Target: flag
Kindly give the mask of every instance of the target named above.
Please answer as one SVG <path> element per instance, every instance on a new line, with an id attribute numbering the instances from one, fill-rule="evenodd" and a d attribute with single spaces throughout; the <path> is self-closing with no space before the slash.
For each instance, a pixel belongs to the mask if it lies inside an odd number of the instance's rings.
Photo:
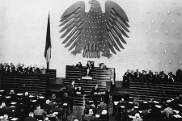
<path id="1" fill-rule="evenodd" d="M 51 57 L 51 43 L 50 30 L 50 22 L 49 18 L 50 19 L 48 14 L 48 20 L 47 27 L 46 40 L 45 47 L 44 56 L 47 62 L 48 65 Z"/>

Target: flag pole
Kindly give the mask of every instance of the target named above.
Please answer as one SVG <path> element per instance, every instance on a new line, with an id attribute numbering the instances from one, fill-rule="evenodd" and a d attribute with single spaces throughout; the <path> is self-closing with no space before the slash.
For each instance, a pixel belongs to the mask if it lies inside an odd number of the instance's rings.
<path id="1" fill-rule="evenodd" d="M 50 11 L 48 14 L 48 20 L 49 24 L 48 22 L 49 26 L 50 27 Z M 47 61 L 47 70 L 49 70 L 49 61 Z M 50 32 L 50 28 L 49 28 L 49 29 Z"/>
<path id="2" fill-rule="evenodd" d="M 49 70 L 49 62 L 47 62 L 47 70 Z"/>
<path id="3" fill-rule="evenodd" d="M 50 12 L 48 15 L 47 31 L 46 36 L 46 41 L 44 55 L 45 58 L 47 63 L 47 70 L 49 70 L 49 63 L 51 56 L 51 41 L 50 28 Z"/>

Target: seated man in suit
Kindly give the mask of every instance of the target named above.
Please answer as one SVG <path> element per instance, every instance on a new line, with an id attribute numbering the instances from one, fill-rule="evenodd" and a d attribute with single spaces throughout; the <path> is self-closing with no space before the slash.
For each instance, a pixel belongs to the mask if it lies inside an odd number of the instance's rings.
<path id="1" fill-rule="evenodd" d="M 123 99 L 125 98 L 121 98 L 118 104 L 118 106 L 125 106 L 126 105 L 126 101 Z"/>
<path id="2" fill-rule="evenodd" d="M 8 95 L 11 96 L 11 101 L 16 101 L 17 100 L 17 96 L 14 90 L 12 89 L 11 89 Z"/>
<path id="3" fill-rule="evenodd" d="M 71 90 L 74 90 L 75 88 L 75 81 L 72 81 L 70 87 Z"/>
<path id="4" fill-rule="evenodd" d="M 161 82 L 166 82 L 167 78 L 166 73 L 165 75 L 164 71 L 161 71 L 159 74 L 159 78 Z"/>
<path id="5" fill-rule="evenodd" d="M 82 90 L 82 86 L 79 86 L 76 90 L 76 94 L 81 95 L 85 94 L 84 93 L 83 88 Z"/>
<path id="6" fill-rule="evenodd" d="M 9 115 L 7 116 L 12 116 L 12 112 L 10 108 L 6 106 L 6 103 L 4 102 L 2 102 L 0 108 L 0 114 L 1 116 L 5 114 Z"/>
<path id="7" fill-rule="evenodd" d="M 34 114 L 40 116 L 42 116 L 47 113 L 42 109 L 41 110 L 41 106 L 39 105 L 37 105 L 35 111 L 34 109 Z"/>
<path id="8" fill-rule="evenodd" d="M 168 77 L 167 81 L 170 82 L 175 82 L 175 76 L 171 73 L 173 72 L 169 72 L 168 75 L 167 79 Z"/>
<path id="9" fill-rule="evenodd" d="M 107 110 L 107 104 L 103 101 L 101 101 L 99 106 L 101 106 L 99 107 L 103 110 Z"/>
<path id="10" fill-rule="evenodd" d="M 96 83 L 96 86 L 92 88 L 91 92 L 91 96 L 94 100 L 94 104 L 97 108 L 97 102 L 100 98 L 100 95 L 98 95 L 99 91 L 98 85 Z"/>
<path id="11" fill-rule="evenodd" d="M 30 102 L 29 93 L 27 92 L 25 92 L 23 98 L 23 104 L 27 104 L 27 106 Z"/>
<path id="12" fill-rule="evenodd" d="M 94 86 L 91 91 L 91 95 L 93 98 L 95 94 L 96 95 L 99 91 L 98 84 L 96 84 L 95 87 Z"/>
<path id="13" fill-rule="evenodd" d="M 154 76 L 153 77 L 153 82 L 159 83 L 157 82 L 159 82 L 159 77 L 158 72 L 155 72 Z"/>
<path id="14" fill-rule="evenodd" d="M 141 75 L 138 69 L 137 68 L 135 73 L 134 71 L 134 78 L 139 79 L 141 78 Z"/>
<path id="15" fill-rule="evenodd" d="M 69 95 L 70 97 L 74 97 L 76 92 L 75 89 L 76 91 L 75 82 L 76 81 L 72 81 L 70 87 L 69 91 Z"/>
<path id="16" fill-rule="evenodd" d="M 87 121 L 93 121 L 95 118 L 93 111 L 93 109 L 89 109 L 89 113 L 84 115 L 83 119 Z"/>
<path id="17" fill-rule="evenodd" d="M 80 62 L 79 61 L 77 65 L 76 63 L 76 68 L 79 68 L 77 69 L 82 68 L 82 63 Z"/>
<path id="18" fill-rule="evenodd" d="M 43 108 L 45 112 L 46 110 L 47 114 L 49 114 L 51 109 L 52 109 L 52 105 L 51 107 L 50 102 L 51 102 L 48 98 L 45 103 L 42 105 L 42 110 Z"/>
<path id="19" fill-rule="evenodd" d="M 87 67 L 87 71 L 86 76 L 89 76 L 90 74 L 90 70 L 94 68 L 94 64 L 89 61 L 88 60 L 86 67 Z"/>
<path id="20" fill-rule="evenodd" d="M 127 73 L 126 71 L 123 77 L 123 84 L 122 84 L 124 88 L 125 88 L 129 87 L 129 83 L 132 76 L 131 77 L 131 73 L 129 69 L 127 69 Z"/>
<path id="21" fill-rule="evenodd" d="M 34 113 L 32 112 L 30 112 L 28 117 L 25 118 L 24 121 L 37 121 L 36 117 L 35 119 L 34 117 Z"/>

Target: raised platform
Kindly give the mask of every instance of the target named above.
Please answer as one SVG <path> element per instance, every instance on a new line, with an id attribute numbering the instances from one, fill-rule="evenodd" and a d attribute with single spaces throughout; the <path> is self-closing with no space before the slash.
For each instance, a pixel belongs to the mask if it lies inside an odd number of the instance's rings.
<path id="1" fill-rule="evenodd" d="M 129 95 L 134 98 L 140 100 L 148 100 L 152 98 L 159 99 L 168 98 L 172 98 L 176 97 L 180 93 L 182 93 L 182 83 L 176 82 L 161 82 L 157 83 L 143 80 L 132 79 L 134 80 L 131 80 L 130 85 L 129 91 Z"/>
<path id="2" fill-rule="evenodd" d="M 102 91 L 106 90 L 104 89 L 110 90 L 110 85 L 111 81 L 115 81 L 115 69 L 113 68 L 109 68 L 104 70 L 99 68 L 100 67 L 96 67 L 90 70 L 90 72 L 89 76 L 86 76 L 86 67 L 80 68 L 76 68 L 75 66 L 71 66 L 67 65 L 66 68 L 66 77 L 67 78 L 63 79 L 63 83 L 65 86 L 69 86 L 73 80 L 74 82 L 75 80 L 75 85 L 78 86 L 82 86 L 83 90 L 87 93 L 90 93 L 91 89 L 97 84 L 99 85 L 99 89 Z"/>

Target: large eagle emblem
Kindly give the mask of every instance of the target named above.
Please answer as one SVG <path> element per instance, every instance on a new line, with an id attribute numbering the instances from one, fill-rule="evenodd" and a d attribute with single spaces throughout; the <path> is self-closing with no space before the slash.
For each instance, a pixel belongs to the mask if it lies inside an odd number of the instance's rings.
<path id="1" fill-rule="evenodd" d="M 129 32 L 128 28 L 129 26 L 128 22 L 129 22 L 128 18 L 125 12 L 119 5 L 114 2 L 110 1 L 106 1 L 105 4 L 105 13 L 102 12 L 100 4 L 97 0 L 90 0 L 89 3 L 91 6 L 89 10 L 89 12 L 85 12 L 85 2 L 81 1 L 76 3 L 72 5 L 62 14 L 60 22 L 61 22 L 60 26 L 62 26 L 60 32 L 64 32 L 60 38 L 65 38 L 61 44 L 65 44 L 65 47 L 69 47 L 69 51 L 72 50 L 71 54 L 75 55 L 79 53 L 83 53 L 83 57 L 90 58 L 100 58 L 100 56 L 103 56 L 109 58 L 118 51 L 120 52 L 124 48 L 122 43 L 126 44 L 126 41 L 125 41 L 123 36 L 128 37 L 127 32 Z"/>

